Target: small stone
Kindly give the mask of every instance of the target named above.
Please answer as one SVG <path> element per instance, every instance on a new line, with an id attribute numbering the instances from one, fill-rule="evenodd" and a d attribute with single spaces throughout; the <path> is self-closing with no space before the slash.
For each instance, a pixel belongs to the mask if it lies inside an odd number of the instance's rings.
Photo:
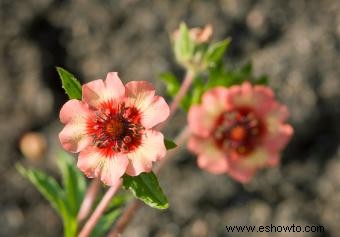
<path id="1" fill-rule="evenodd" d="M 193 224 L 191 230 L 193 236 L 202 237 L 208 236 L 208 225 L 206 221 L 200 220 L 195 220 Z"/>
<path id="2" fill-rule="evenodd" d="M 35 161 L 41 160 L 44 156 L 46 152 L 47 144 L 46 139 L 41 133 L 33 132 L 28 132 L 21 138 L 20 143 L 20 149 L 22 153 L 26 158 L 30 160 Z"/>

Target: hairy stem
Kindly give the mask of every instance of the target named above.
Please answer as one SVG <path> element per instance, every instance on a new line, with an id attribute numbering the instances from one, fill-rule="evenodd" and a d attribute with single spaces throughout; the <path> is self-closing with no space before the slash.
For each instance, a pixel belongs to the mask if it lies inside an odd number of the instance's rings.
<path id="1" fill-rule="evenodd" d="M 178 106 L 182 99 L 189 89 L 195 76 L 195 73 L 191 71 L 187 71 L 183 83 L 182 83 L 180 88 L 173 101 L 170 106 L 170 115 L 175 114 L 173 113 L 177 110 Z"/>
<path id="2" fill-rule="evenodd" d="M 85 224 L 83 228 L 80 232 L 78 236 L 79 237 L 88 237 L 104 212 L 111 200 L 114 195 L 122 185 L 122 180 L 119 180 L 114 186 L 110 187 L 103 197 L 102 199 L 88 220 Z"/>
<path id="3" fill-rule="evenodd" d="M 80 208 L 77 219 L 79 223 L 83 221 L 88 216 L 96 197 L 100 189 L 100 182 L 98 179 L 94 179 L 91 183 L 86 193 L 83 201 Z"/>

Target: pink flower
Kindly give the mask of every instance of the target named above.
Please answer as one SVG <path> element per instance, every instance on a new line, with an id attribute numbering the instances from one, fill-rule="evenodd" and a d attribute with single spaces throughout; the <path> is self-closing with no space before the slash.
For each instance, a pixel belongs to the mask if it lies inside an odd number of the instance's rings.
<path id="1" fill-rule="evenodd" d="M 108 73 L 105 81 L 100 79 L 87 83 L 82 86 L 82 101 L 73 99 L 64 104 L 60 112 L 60 120 L 65 125 L 64 129 L 60 132 L 59 137 L 63 148 L 70 152 L 79 153 L 77 165 L 89 178 L 99 177 L 106 185 L 114 185 L 124 173 L 134 177 L 142 172 L 150 172 L 152 167 L 152 162 L 162 159 L 166 153 L 163 137 L 161 133 L 153 129 L 154 126 L 166 120 L 169 115 L 169 107 L 163 98 L 159 96 L 155 96 L 155 91 L 153 87 L 149 82 L 143 81 L 133 81 L 123 85 L 116 72 Z"/>
<path id="2" fill-rule="evenodd" d="M 188 148 L 198 155 L 198 166 L 203 169 L 215 174 L 227 173 L 235 179 L 241 182 L 248 182 L 258 169 L 268 166 L 274 166 L 278 164 L 280 151 L 284 148 L 290 139 L 293 133 L 293 128 L 284 122 L 288 116 L 288 112 L 287 107 L 277 102 L 271 89 L 265 86 L 252 86 L 248 81 L 240 85 L 233 86 L 229 88 L 218 87 L 210 90 L 205 93 L 202 98 L 202 104 L 192 106 L 189 111 L 188 120 L 192 135 L 188 144 Z"/>

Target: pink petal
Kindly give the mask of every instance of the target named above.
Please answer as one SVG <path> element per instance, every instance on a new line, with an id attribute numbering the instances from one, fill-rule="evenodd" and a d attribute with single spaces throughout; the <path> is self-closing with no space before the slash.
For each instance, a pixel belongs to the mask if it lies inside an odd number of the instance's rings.
<path id="1" fill-rule="evenodd" d="M 205 154 L 203 155 L 199 155 L 197 159 L 197 163 L 200 168 L 206 170 L 211 173 L 216 174 L 221 174 L 227 172 L 228 168 L 228 165 L 226 157 L 222 156 L 212 157 L 214 156 L 206 156 Z"/>
<path id="2" fill-rule="evenodd" d="M 126 171 L 127 175 L 136 176 L 143 172 L 150 172 L 152 168 L 152 162 L 164 158 L 166 153 L 166 149 L 164 143 L 164 138 L 161 132 L 151 130 L 146 130 L 143 139 L 142 144 L 134 152 L 127 154 L 130 161 Z"/>
<path id="3" fill-rule="evenodd" d="M 91 113 L 91 112 L 88 107 L 84 102 L 77 100 L 73 99 L 66 102 L 61 109 L 59 115 L 61 122 L 65 124 L 69 123 L 73 123 L 84 122 L 86 119 Z"/>
<path id="4" fill-rule="evenodd" d="M 236 166 L 230 166 L 228 173 L 232 178 L 242 183 L 246 183 L 250 182 L 251 178 L 255 175 L 256 171 L 251 169 L 242 169 Z"/>
<path id="5" fill-rule="evenodd" d="M 280 159 L 280 154 L 277 152 L 273 152 L 275 153 L 269 153 L 269 159 L 267 161 L 268 166 L 274 167 L 275 166 L 279 165 Z"/>
<path id="6" fill-rule="evenodd" d="M 217 87 L 210 90 L 203 94 L 202 99 L 202 105 L 192 105 L 188 113 L 188 123 L 191 130 L 194 134 L 204 137 L 210 136 L 211 131 L 214 127 L 216 120 L 221 113 L 227 110 L 230 106 L 227 104 L 226 99 L 228 95 L 227 89 L 222 87 Z"/>
<path id="7" fill-rule="evenodd" d="M 277 103 L 276 103 L 274 107 L 266 114 L 266 117 L 270 119 L 273 118 L 280 122 L 283 122 L 288 119 L 289 113 L 287 106 Z"/>
<path id="8" fill-rule="evenodd" d="M 125 93 L 125 89 L 123 84 L 118 76 L 117 72 L 112 72 L 108 73 L 105 81 L 101 80 L 102 79 L 95 80 L 83 85 L 82 90 L 83 94 L 82 98 L 85 102 L 94 107 L 103 102 L 111 100 L 117 100 L 122 97 L 123 97 Z"/>
<path id="9" fill-rule="evenodd" d="M 293 127 L 287 124 L 279 124 L 277 128 L 274 130 L 273 128 L 270 132 L 264 139 L 263 143 L 264 145 L 269 151 L 274 152 L 278 152 L 282 150 L 287 144 L 291 138 L 293 134 Z"/>
<path id="10" fill-rule="evenodd" d="M 60 112 L 60 119 L 62 123 L 66 124 L 62 131 L 59 134 L 59 138 L 62 145 L 64 149 L 74 153 L 78 152 L 83 149 L 92 142 L 91 138 L 87 136 L 86 125 L 86 120 L 92 113 L 88 108 L 86 104 L 80 101 L 76 100 L 71 100 L 66 102 L 62 108 Z"/>
<path id="11" fill-rule="evenodd" d="M 246 183 L 249 182 L 256 172 L 256 170 L 262 168 L 266 166 L 271 162 L 276 162 L 271 158 L 276 159 L 275 154 L 270 154 L 263 148 L 259 148 L 247 156 L 246 157 L 242 157 L 236 154 L 230 156 L 228 160 L 229 161 L 229 165 L 230 167 L 228 171 L 229 175 L 233 177 L 236 180 L 242 183 Z"/>
<path id="12" fill-rule="evenodd" d="M 228 96 L 229 98 L 229 94 L 228 89 L 221 87 L 216 87 L 204 93 L 202 97 L 202 105 L 207 113 L 212 117 L 215 117 L 230 108 L 230 104 L 227 101 Z"/>
<path id="13" fill-rule="evenodd" d="M 103 183 L 110 186 L 114 185 L 124 174 L 128 164 L 128 160 L 126 156 L 121 154 L 115 154 L 114 156 L 108 157 L 101 153 L 100 150 L 95 147 L 89 147 L 79 153 L 77 165 L 80 170 L 89 178 L 93 178 L 97 177 L 101 179 Z"/>
<path id="14" fill-rule="evenodd" d="M 237 166 L 242 168 L 243 169 L 255 169 L 264 167 L 267 163 L 269 158 L 269 153 L 265 148 L 261 147 L 258 148 L 247 156 L 245 157 L 238 157 L 237 155 L 231 156 L 229 160 L 231 164 L 235 164 Z"/>
<path id="15" fill-rule="evenodd" d="M 269 88 L 264 86 L 253 86 L 248 82 L 244 82 L 241 86 L 237 85 L 233 86 L 229 88 L 229 94 L 227 100 L 229 103 L 235 107 L 246 107 L 253 108 L 256 113 L 261 116 L 274 108 L 276 104 L 274 97 L 273 91 Z"/>
<path id="16" fill-rule="evenodd" d="M 125 89 L 126 87 L 126 96 L 129 97 L 129 103 L 137 107 L 140 112 L 142 116 L 141 121 L 142 125 L 147 129 L 151 128 L 160 123 L 164 121 L 168 118 L 170 112 L 169 107 L 163 98 L 159 96 L 155 96 L 155 92 L 154 88 L 150 82 L 144 81 L 133 81 L 126 84 Z"/>
<path id="17" fill-rule="evenodd" d="M 84 123 L 72 123 L 74 124 L 69 123 L 71 124 L 67 124 L 59 134 L 59 137 L 62 147 L 66 150 L 70 152 L 76 153 L 80 151 L 90 144 L 92 143 L 92 137 L 88 136 L 86 131 L 86 127 Z"/>
<path id="18" fill-rule="evenodd" d="M 102 169 L 100 177 L 102 182 L 108 186 L 112 186 L 117 183 L 119 179 L 123 176 L 126 170 L 127 164 L 128 166 L 128 160 L 126 156 L 118 154 L 114 156 L 107 160 Z"/>
<path id="19" fill-rule="evenodd" d="M 198 166 L 202 169 L 206 170 L 214 174 L 219 174 L 227 172 L 228 168 L 228 164 L 227 159 L 223 153 L 216 147 L 210 139 L 203 139 L 196 136 L 192 136 L 189 141 L 188 144 L 188 149 L 198 154 L 199 154 L 197 159 Z"/>
<path id="20" fill-rule="evenodd" d="M 190 109 L 188 113 L 188 123 L 191 131 L 195 134 L 204 137 L 208 137 L 211 133 L 211 131 L 214 127 L 216 122 L 217 116 L 213 114 L 207 112 L 203 106 L 193 105 Z"/>

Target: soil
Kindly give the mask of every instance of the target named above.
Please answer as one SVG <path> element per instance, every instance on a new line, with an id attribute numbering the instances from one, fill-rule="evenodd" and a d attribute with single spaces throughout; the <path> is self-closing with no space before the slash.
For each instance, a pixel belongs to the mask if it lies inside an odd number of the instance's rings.
<path id="1" fill-rule="evenodd" d="M 150 80 L 155 84 L 160 94 L 164 94 L 164 86 L 158 78 L 159 73 L 168 70 L 181 77 L 184 73 L 174 61 L 168 36 L 183 20 L 193 27 L 211 23 L 214 28 L 214 40 L 232 36 L 232 45 L 225 60 L 230 67 L 241 66 L 251 59 L 256 75 L 267 74 L 270 78 L 270 84 L 277 92 L 279 100 L 288 105 L 291 112 L 290 121 L 295 129 L 295 135 L 282 156 L 282 166 L 260 172 L 252 182 L 246 185 L 240 185 L 224 175 L 217 176 L 198 170 L 194 156 L 185 151 L 176 157 L 160 175 L 160 182 L 170 201 L 170 209 L 161 212 L 144 206 L 122 236 L 154 237 L 188 236 L 198 237 L 211 236 L 221 237 L 232 236 L 297 236 L 301 237 L 340 236 L 340 70 L 340 2 L 336 0 L 242 0 L 194 1 L 184 0 L 168 1 L 146 0 L 103 1 L 31 0 L 23 1 L 1 0 L 0 5 L 0 53 L 0 145 L 1 149 L 0 184 L 0 236 L 13 237 L 62 236 L 61 222 L 48 204 L 34 188 L 16 172 L 15 166 L 17 162 L 44 169 L 54 175 L 58 174 L 54 159 L 55 152 L 60 149 L 56 133 L 62 128 L 58 118 L 58 111 L 67 98 L 60 85 L 54 66 L 61 66 L 68 69 L 84 82 L 105 77 L 107 71 L 117 71 L 125 82 L 132 80 Z M 225 225 L 272 225 L 324 226 L 325 231 L 321 233 L 227 233 Z M 26 159 L 20 151 L 19 144 L 21 137 L 29 131 L 36 131 L 47 139 L 47 152 L 45 157 Z M 183 124 L 185 118 L 183 112 L 176 115 L 174 124 Z M 168 137 L 173 137 L 180 128 L 174 125 L 166 132 Z"/>

